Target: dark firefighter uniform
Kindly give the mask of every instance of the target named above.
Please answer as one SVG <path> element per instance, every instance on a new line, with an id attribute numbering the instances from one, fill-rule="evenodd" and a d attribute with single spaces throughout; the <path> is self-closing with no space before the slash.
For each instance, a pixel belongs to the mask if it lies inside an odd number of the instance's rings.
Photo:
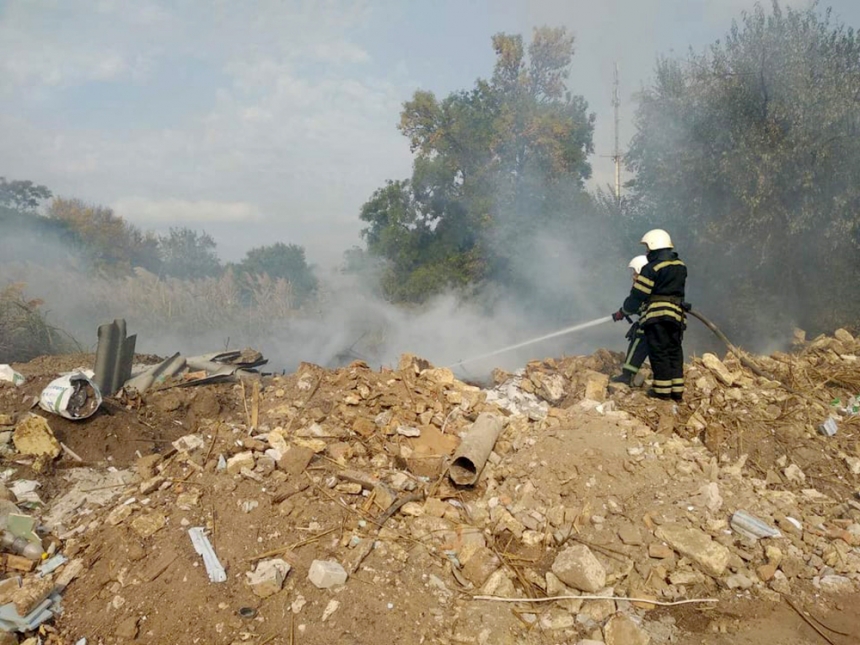
<path id="1" fill-rule="evenodd" d="M 631 326 L 625 337 L 629 342 L 628 348 L 624 363 L 621 370 L 629 374 L 628 379 L 632 382 L 632 377 L 637 374 L 648 355 L 648 343 L 642 326 L 640 321 L 636 321 Z"/>
<path id="2" fill-rule="evenodd" d="M 625 315 L 640 314 L 639 324 L 647 345 L 647 351 L 653 373 L 653 393 L 661 398 L 681 399 L 684 391 L 682 338 L 686 325 L 686 319 L 683 307 L 687 269 L 675 251 L 668 248 L 648 252 L 648 264 L 644 266 L 635 280 L 629 296 L 625 300 L 621 310 Z"/>

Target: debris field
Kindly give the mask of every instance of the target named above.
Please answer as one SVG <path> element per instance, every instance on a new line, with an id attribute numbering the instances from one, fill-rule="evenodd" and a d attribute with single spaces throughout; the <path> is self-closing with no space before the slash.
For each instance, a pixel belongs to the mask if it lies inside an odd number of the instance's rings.
<path id="1" fill-rule="evenodd" d="M 514 374 L 496 370 L 490 383 L 470 384 L 414 355 L 404 355 L 396 369 L 373 370 L 360 361 L 333 371 L 306 363 L 284 377 L 243 374 L 230 383 L 207 382 L 180 388 L 181 374 L 137 394 L 117 393 L 87 419 L 69 420 L 34 407 L 41 389 L 62 372 L 92 363 L 93 356 L 53 357 L 13 366 L 27 381 L 0 384 L 3 530 L 19 535 L 24 516 L 44 553 L 38 560 L 4 553 L 0 592 L 0 627 L 0 644 L 241 643 L 257 644 L 390 643 L 604 643 L 611 645 L 756 642 L 743 625 L 748 617 L 777 616 L 801 642 L 850 643 L 860 628 L 860 417 L 854 397 L 860 390 L 860 341 L 843 330 L 808 342 L 799 333 L 793 352 L 747 357 L 763 376 L 746 369 L 737 357 L 706 354 L 686 365 L 688 389 L 683 404 L 650 400 L 641 389 L 608 383 L 623 357 L 610 352 L 532 362 Z M 476 483 L 464 486 L 452 482 L 450 464 L 481 424 L 499 424 L 490 452 L 476 466 Z M 52 614 L 35 626 L 16 623 L 44 604 Z"/>

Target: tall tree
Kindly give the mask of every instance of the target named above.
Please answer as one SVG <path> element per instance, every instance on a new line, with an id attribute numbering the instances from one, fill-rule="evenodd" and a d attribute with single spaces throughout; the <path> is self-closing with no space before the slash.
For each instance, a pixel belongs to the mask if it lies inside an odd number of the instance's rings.
<path id="1" fill-rule="evenodd" d="M 588 114 L 586 100 L 567 91 L 566 82 L 573 53 L 573 38 L 563 29 L 539 28 L 526 50 L 521 36 L 501 34 L 492 37 L 497 61 L 491 80 L 479 79 L 472 90 L 456 92 L 439 101 L 431 92 L 419 91 L 404 105 L 399 128 L 409 140 L 415 159 L 411 179 L 391 182 L 377 190 L 361 211 L 360 218 L 369 224 L 363 232 L 370 253 L 389 261 L 385 285 L 390 296 L 402 300 L 421 300 L 448 287 L 492 280 L 506 285 L 517 279 L 516 252 L 535 231 L 571 218 L 568 200 L 572 192 L 579 193 L 591 170 L 586 158 L 592 150 L 593 116 Z"/>
<path id="2" fill-rule="evenodd" d="M 5 207 L 14 210 L 25 212 L 33 211 L 44 201 L 52 197 L 52 193 L 45 185 L 38 185 L 29 180 L 17 180 L 7 181 L 5 177 L 0 177 L 0 207 Z"/>
<path id="3" fill-rule="evenodd" d="M 62 222 L 76 235 L 88 259 L 95 268 L 114 273 L 126 273 L 136 266 L 158 273 L 160 266 L 157 237 L 152 232 L 144 232 L 116 214 L 111 208 L 87 203 L 78 199 L 54 198 L 48 210 L 48 217 Z"/>
<path id="4" fill-rule="evenodd" d="M 196 279 L 217 276 L 223 268 L 216 252 L 216 242 L 211 236 L 204 232 L 198 232 L 188 228 L 177 228 L 171 227 L 168 235 L 159 236 L 158 244 L 162 265 L 162 274 L 173 277 Z"/>
<path id="5" fill-rule="evenodd" d="M 272 245 L 257 247 L 248 251 L 246 256 L 238 266 L 240 272 L 251 275 L 265 275 L 274 279 L 284 279 L 291 283 L 297 302 L 301 302 L 316 290 L 318 283 L 311 267 L 307 262 L 304 248 L 298 245 L 279 242 Z"/>
<path id="6" fill-rule="evenodd" d="M 659 61 L 653 85 L 643 93 L 637 115 L 637 131 L 627 160 L 636 177 L 632 187 L 633 208 L 640 219 L 670 228 L 701 275 L 708 275 L 708 289 L 699 289 L 709 305 L 724 311 L 735 328 L 755 332 L 753 320 L 768 320 L 763 327 L 772 329 L 771 313 L 778 312 L 779 320 L 818 329 L 860 314 L 853 287 L 857 274 L 860 212 L 860 39 L 855 31 L 833 21 L 828 10 L 783 8 L 775 0 L 769 11 L 759 5 L 733 26 L 727 37 L 703 53 Z"/>

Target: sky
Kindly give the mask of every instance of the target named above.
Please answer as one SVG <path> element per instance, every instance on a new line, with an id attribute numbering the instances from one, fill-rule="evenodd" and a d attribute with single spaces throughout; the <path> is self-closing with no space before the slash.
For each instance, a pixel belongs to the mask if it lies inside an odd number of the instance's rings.
<path id="1" fill-rule="evenodd" d="M 223 259 L 238 260 L 249 248 L 280 241 L 304 245 L 310 261 L 321 268 L 337 265 L 345 249 L 360 243 L 359 208 L 385 180 L 409 177 L 412 160 L 407 141 L 396 129 L 401 104 L 420 88 L 442 95 L 469 87 L 493 70 L 492 35 L 499 32 L 529 34 L 536 25 L 565 26 L 577 37 L 569 89 L 584 96 L 597 117 L 591 188 L 611 183 L 613 134 L 611 100 L 614 64 L 619 63 L 621 82 L 621 139 L 625 144 L 633 133 L 634 96 L 648 81 L 658 55 L 684 54 L 691 46 L 698 51 L 725 34 L 734 18 L 755 5 L 749 0 L 299 0 L 0 0 L 0 176 L 45 184 L 56 194 L 106 205 L 142 228 L 164 232 L 171 226 L 186 226 L 212 234 Z M 860 1 L 831 0 L 835 16 L 851 26 L 860 27 Z M 792 0 L 782 5 L 807 6 L 809 0 Z"/>

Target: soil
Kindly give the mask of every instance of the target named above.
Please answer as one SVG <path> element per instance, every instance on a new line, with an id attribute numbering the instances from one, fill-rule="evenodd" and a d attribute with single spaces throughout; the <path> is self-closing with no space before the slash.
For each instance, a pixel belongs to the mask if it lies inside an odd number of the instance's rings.
<path id="1" fill-rule="evenodd" d="M 68 474 L 79 467 L 130 469 L 142 476 L 103 505 L 88 505 L 70 519 L 62 553 L 85 564 L 84 573 L 63 592 L 63 611 L 48 642 L 117 644 L 236 643 L 300 645 L 392 643 L 561 644 L 602 636 L 601 625 L 616 612 L 635 615 L 654 644 L 741 645 L 758 643 L 815 644 L 826 642 L 789 604 L 811 613 L 834 645 L 860 643 L 860 593 L 824 594 L 810 576 L 791 577 L 791 593 L 781 595 L 758 581 L 754 569 L 765 560 L 764 544 L 736 543 L 724 526 L 707 531 L 733 548 L 730 571 L 747 575 L 758 583 L 746 592 L 703 574 L 677 553 L 665 561 L 648 557 L 655 527 L 674 521 L 713 527 L 734 508 L 773 514 L 752 482 L 780 469 L 779 458 L 788 456 L 809 478 L 802 486 L 781 480 L 781 488 L 801 496 L 812 485 L 829 500 L 804 503 L 797 513 L 805 525 L 841 517 L 834 510 L 857 490 L 858 478 L 845 470 L 844 456 L 856 453 L 857 435 L 848 423 L 833 441 L 796 428 L 749 435 L 711 450 L 685 428 L 698 403 L 693 395 L 679 408 L 655 403 L 636 391 L 618 390 L 610 397 L 620 410 L 606 414 L 578 404 L 583 384 L 568 387 L 566 403 L 537 423 L 501 411 L 510 421 L 476 487 L 459 489 L 432 473 L 435 453 L 421 457 L 420 448 L 431 435 L 439 445 L 471 424 L 484 402 L 461 414 L 453 392 L 475 394 L 437 374 L 412 370 L 408 363 L 397 371 L 374 372 L 359 364 L 333 372 L 305 364 L 293 375 L 260 380 L 257 428 L 249 428 L 256 394 L 252 382 L 150 391 L 141 401 L 109 400 L 94 417 L 76 423 L 46 414 L 54 434 L 85 462 L 66 454 L 38 473 L 12 453 L 3 459 L 20 477 L 40 480 L 40 494 L 49 508 L 70 489 Z M 634 609 L 628 602 L 583 601 L 568 627 L 551 628 L 549 621 L 566 613 L 560 603 L 516 604 L 473 600 L 479 588 L 463 586 L 462 571 L 453 565 L 474 527 L 501 562 L 499 586 L 492 595 L 546 596 L 545 577 L 560 550 L 575 543 L 588 544 L 607 573 L 607 592 L 620 597 L 715 598 L 718 603 Z M 404 474 L 428 494 L 420 517 L 400 511 L 379 528 L 383 507 L 343 486 L 347 471 L 357 471 L 393 486 L 393 475 Z M 0 386 L 0 413 L 25 415 L 41 389 L 61 371 L 92 363 L 91 355 L 41 359 L 15 367 L 29 378 L 23 387 Z M 280 427 L 293 442 L 322 441 L 323 447 L 299 470 L 265 461 L 269 432 Z M 356 560 L 364 538 L 378 541 L 344 586 L 319 590 L 307 578 L 313 560 L 334 560 L 347 566 Z M 258 560 L 280 556 L 292 566 L 282 590 L 267 598 L 257 597 L 245 579 Z M 228 577 L 225 583 L 212 583 L 187 534 L 190 527 L 204 527 Z M 540 369 L 567 371 L 573 380 L 586 371 L 611 372 L 616 366 L 606 353 L 589 358 L 587 365 L 559 362 Z M 219 458 L 252 450 L 257 465 L 253 472 L 226 473 L 218 469 Z M 711 512 L 699 500 L 703 482 L 718 482 L 722 508 Z M 495 508 L 509 508 L 516 521 L 537 522 L 535 530 L 489 520 Z M 571 533 L 560 543 L 547 519 L 560 508 Z M 199 435 L 204 448 L 185 454 L 171 444 L 185 435 Z M 822 543 L 791 542 L 816 557 L 828 557 Z M 423 439 L 406 439 L 395 431 L 399 425 L 421 427 Z M 141 458 L 159 454 L 159 470 L 147 472 Z M 669 584 L 665 573 L 688 573 L 692 582 Z M 752 455 L 734 476 L 731 471 L 742 454 Z M 378 427 L 364 434 L 360 419 L 372 420 Z M 391 413 L 388 425 L 379 426 L 380 411 Z M 620 539 L 632 531 L 642 539 Z M 738 429 L 725 421 L 734 440 Z"/>

